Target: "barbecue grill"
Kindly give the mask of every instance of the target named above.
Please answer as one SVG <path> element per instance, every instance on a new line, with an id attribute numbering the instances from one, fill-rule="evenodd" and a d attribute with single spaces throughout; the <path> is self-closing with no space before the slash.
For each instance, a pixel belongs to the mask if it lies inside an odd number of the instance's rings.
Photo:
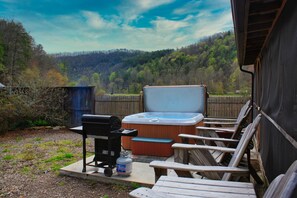
<path id="1" fill-rule="evenodd" d="M 134 129 L 121 129 L 121 121 L 118 117 L 109 115 L 98 115 L 84 114 L 82 117 L 82 127 L 77 127 L 70 129 L 73 131 L 81 134 L 83 138 L 83 168 L 82 172 L 86 172 L 86 166 L 92 166 L 104 168 L 104 175 L 110 177 L 113 173 L 113 168 L 115 168 L 117 158 L 120 157 L 121 147 L 121 136 L 137 136 L 138 131 Z M 86 137 L 94 138 L 95 144 L 94 148 L 95 154 L 93 161 L 86 163 Z"/>

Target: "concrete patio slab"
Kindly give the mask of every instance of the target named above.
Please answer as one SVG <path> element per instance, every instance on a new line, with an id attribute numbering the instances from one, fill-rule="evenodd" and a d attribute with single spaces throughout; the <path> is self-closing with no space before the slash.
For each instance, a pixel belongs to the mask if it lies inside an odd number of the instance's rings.
<path id="1" fill-rule="evenodd" d="M 88 179 L 109 183 L 117 183 L 127 185 L 131 185 L 131 183 L 136 183 L 140 184 L 144 186 L 151 186 L 155 183 L 154 172 L 153 168 L 149 167 L 149 163 L 139 162 L 133 162 L 132 165 L 132 172 L 130 176 L 123 176 L 117 175 L 117 174 L 114 168 L 114 174 L 110 177 L 106 177 L 103 172 L 104 172 L 104 169 L 102 168 L 87 166 L 87 170 L 86 172 L 82 172 L 83 164 L 82 160 L 79 161 L 68 166 L 64 167 L 60 169 L 60 174 L 70 176 L 86 179 Z M 94 156 L 92 156 L 87 158 L 87 162 L 93 161 L 92 160 Z"/>

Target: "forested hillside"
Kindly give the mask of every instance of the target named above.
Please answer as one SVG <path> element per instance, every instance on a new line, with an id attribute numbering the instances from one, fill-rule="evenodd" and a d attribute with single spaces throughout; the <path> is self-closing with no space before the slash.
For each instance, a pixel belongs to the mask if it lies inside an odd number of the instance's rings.
<path id="1" fill-rule="evenodd" d="M 99 88 L 109 93 L 139 93 L 144 85 L 168 85 L 191 84 L 206 84 L 210 93 L 220 94 L 240 92 L 247 92 L 249 85 L 249 76 L 240 72 L 236 61 L 236 50 L 233 32 L 223 32 L 204 39 L 197 43 L 177 50 L 163 50 L 152 52 L 147 52 L 128 50 L 123 49 L 103 52 L 90 52 L 54 55 L 60 66 L 66 68 L 68 77 L 73 84 L 82 85 L 87 85 L 92 84 L 96 81 Z"/>
<path id="2" fill-rule="evenodd" d="M 122 49 L 118 49 L 107 51 L 64 53 L 49 55 L 43 50 L 41 45 L 37 45 L 34 40 L 25 30 L 21 24 L 13 21 L 0 20 L 0 82 L 8 87 L 13 86 L 68 86 L 91 85 L 96 86 L 97 94 L 112 93 L 139 93 L 144 85 L 170 85 L 193 84 L 206 84 L 210 93 L 215 94 L 238 93 L 238 91 L 245 93 L 249 88 L 250 76 L 239 71 L 237 64 L 234 36 L 232 32 L 219 33 L 204 39 L 192 45 L 178 49 L 167 49 L 151 52 Z"/>
<path id="3" fill-rule="evenodd" d="M 109 82 L 109 78 L 110 74 L 114 71 L 122 71 L 125 69 L 146 63 L 154 59 L 162 57 L 172 52 L 174 50 L 163 50 L 152 52 L 146 52 L 134 50 L 120 49 L 104 51 L 87 52 L 65 53 L 55 54 L 54 56 L 61 67 L 66 68 L 69 80 L 75 85 L 88 85 L 92 84 L 94 76 L 99 77 L 100 73 L 100 80 L 103 84 L 104 89 L 106 90 L 106 86 Z"/>
<path id="4" fill-rule="evenodd" d="M 36 85 L 41 86 L 59 86 L 64 85 L 68 83 L 67 77 L 62 74 L 60 69 L 53 58 L 46 54 L 41 45 L 37 45 L 32 37 L 28 34 L 22 25 L 23 24 L 12 21 L 8 21 L 0 19 L 0 82 L 8 87 L 21 86 L 23 87 Z"/>

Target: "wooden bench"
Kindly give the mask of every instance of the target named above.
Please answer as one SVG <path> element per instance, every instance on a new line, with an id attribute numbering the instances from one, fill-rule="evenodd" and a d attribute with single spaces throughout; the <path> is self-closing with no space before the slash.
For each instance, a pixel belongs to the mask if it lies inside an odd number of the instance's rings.
<path id="1" fill-rule="evenodd" d="M 239 198 L 251 197 L 249 198 L 256 197 L 255 191 L 252 183 L 234 182 L 229 182 L 213 180 L 207 180 L 178 177 L 162 176 L 153 187 L 152 189 L 146 188 L 139 188 L 131 192 L 129 196 L 134 197 L 161 198 L 170 197 L 211 197 L 234 198 L 241 197 Z"/>
<path id="2" fill-rule="evenodd" d="M 172 155 L 173 155 L 173 150 L 171 147 L 173 143 L 173 141 L 172 139 L 164 138 L 155 138 L 139 137 L 136 137 L 132 138 L 132 145 L 131 150 L 132 148 L 132 154 L 137 155 L 147 155 L 163 157 L 168 157 Z"/>
<path id="3" fill-rule="evenodd" d="M 188 178 L 177 177 L 161 176 L 152 189 L 142 187 L 130 192 L 129 196 L 139 198 L 144 197 L 148 198 L 183 197 L 221 197 L 225 198 L 238 197 L 242 198 L 247 197 L 257 197 L 252 183 L 237 182 L 227 181 L 207 180 Z M 286 173 L 280 175 L 274 179 L 266 191 L 263 197 L 266 198 L 273 198 L 277 197 L 290 198 L 297 197 L 297 159 L 289 168 Z"/>

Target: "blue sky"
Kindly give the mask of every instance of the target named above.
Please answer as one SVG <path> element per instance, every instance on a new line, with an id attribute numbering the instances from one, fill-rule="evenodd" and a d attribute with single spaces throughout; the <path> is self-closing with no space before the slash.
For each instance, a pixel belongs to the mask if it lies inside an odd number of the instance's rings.
<path id="1" fill-rule="evenodd" d="M 43 44 L 44 50 L 49 53 L 83 51 L 106 50 L 122 48 L 144 50 L 148 51 L 171 48 L 175 49 L 195 43 L 200 39 L 218 32 L 233 30 L 233 26 L 230 5 L 230 0 L 0 0 L 0 17 L 9 20 L 21 22 L 29 33 L 33 36 L 37 44 Z"/>

